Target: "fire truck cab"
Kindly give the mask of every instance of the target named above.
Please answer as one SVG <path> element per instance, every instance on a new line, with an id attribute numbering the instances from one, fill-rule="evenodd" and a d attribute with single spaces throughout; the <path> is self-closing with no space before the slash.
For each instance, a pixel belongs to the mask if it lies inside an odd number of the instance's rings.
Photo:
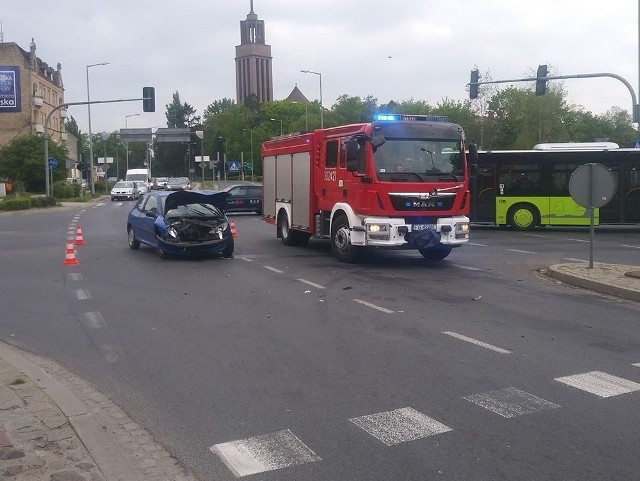
<path id="1" fill-rule="evenodd" d="M 467 154 L 463 129 L 441 117 L 393 114 L 380 116 L 373 122 L 320 129 L 307 133 L 278 137 L 264 143 L 261 150 L 263 166 L 263 220 L 277 226 L 276 235 L 287 245 L 305 245 L 311 237 L 330 239 L 333 254 L 341 262 L 354 262 L 364 247 L 395 249 L 416 249 L 429 260 L 443 260 L 453 250 L 469 240 L 469 212 L 468 166 L 477 162 L 477 150 L 472 143 Z"/>

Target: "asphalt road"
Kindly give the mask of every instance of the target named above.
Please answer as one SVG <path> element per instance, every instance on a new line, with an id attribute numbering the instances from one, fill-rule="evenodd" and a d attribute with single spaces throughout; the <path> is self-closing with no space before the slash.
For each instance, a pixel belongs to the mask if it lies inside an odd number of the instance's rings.
<path id="1" fill-rule="evenodd" d="M 235 259 L 161 260 L 147 247 L 133 252 L 127 246 L 124 222 L 131 203 L 107 202 L 84 208 L 0 217 L 3 308 L 0 338 L 54 360 L 91 383 L 122 407 L 203 480 L 230 480 L 241 474 L 256 480 L 514 480 L 549 479 L 576 480 L 635 479 L 639 470 L 637 425 L 640 382 L 640 306 L 563 285 L 543 277 L 538 271 L 551 264 L 589 258 L 588 230 L 544 230 L 528 233 L 474 228 L 471 243 L 441 262 L 428 263 L 416 252 L 375 252 L 356 265 L 339 264 L 331 257 L 328 243 L 312 240 L 306 248 L 285 247 L 275 236 L 275 228 L 254 215 L 232 215 L 238 230 Z M 608 232 L 596 234 L 595 261 L 638 265 L 638 233 Z M 86 245 L 78 248 L 79 266 L 62 266 L 69 226 L 75 220 L 81 225 Z M 247 462 L 247 452 L 260 462 Z"/>

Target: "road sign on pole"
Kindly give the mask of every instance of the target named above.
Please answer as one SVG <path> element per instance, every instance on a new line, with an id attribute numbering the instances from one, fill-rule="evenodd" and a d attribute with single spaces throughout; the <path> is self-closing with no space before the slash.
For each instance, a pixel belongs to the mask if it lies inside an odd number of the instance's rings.
<path id="1" fill-rule="evenodd" d="M 591 229 L 590 244 L 590 257 L 589 268 L 593 268 L 594 221 L 594 210 L 607 204 L 611 199 L 615 192 L 615 178 L 609 169 L 600 164 L 594 163 L 587 163 L 577 168 L 572 174 L 569 181 L 569 190 L 572 198 L 579 205 L 586 208 L 590 211 L 590 225 Z"/>

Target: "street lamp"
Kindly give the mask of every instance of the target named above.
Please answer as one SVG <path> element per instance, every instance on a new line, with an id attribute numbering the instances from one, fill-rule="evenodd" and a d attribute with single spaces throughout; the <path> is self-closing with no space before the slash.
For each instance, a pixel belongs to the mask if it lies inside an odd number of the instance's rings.
<path id="1" fill-rule="evenodd" d="M 89 79 L 89 67 L 109 65 L 109 62 L 102 62 L 100 63 L 86 65 L 87 92 L 88 122 L 89 149 L 90 161 L 90 186 L 92 195 L 95 195 L 95 187 L 93 177 L 93 148 L 92 143 L 91 120 L 90 98 Z"/>
<path id="2" fill-rule="evenodd" d="M 102 132 L 101 136 L 103 140 L 104 150 L 104 163 L 103 167 L 105 184 L 105 193 L 108 193 L 108 188 L 107 175 L 108 170 L 107 159 L 106 141 L 109 138 L 111 134 L 107 132 Z"/>
<path id="3" fill-rule="evenodd" d="M 205 174 L 205 168 L 206 166 L 204 158 L 204 148 L 203 144 L 204 140 L 204 131 L 200 130 L 196 131 L 195 132 L 196 136 L 201 140 L 201 159 L 202 177 L 203 183 L 202 187 L 204 190 Z"/>
<path id="4" fill-rule="evenodd" d="M 126 141 L 126 146 L 127 150 L 126 155 L 126 167 L 128 171 L 129 169 L 129 156 L 128 141 Z M 139 116 L 142 114 L 138 113 L 136 114 L 130 114 L 125 116 L 125 128 L 128 128 L 128 118 L 131 117 L 135 116 Z"/>
<path id="5" fill-rule="evenodd" d="M 254 168 L 253 147 L 253 130 L 255 129 L 248 129 L 244 128 L 243 130 L 245 131 L 249 131 L 250 133 L 250 149 L 251 169 L 251 179 L 253 182 L 254 178 Z M 243 168 L 244 170 L 244 165 Z"/>
<path id="6" fill-rule="evenodd" d="M 302 73 L 307 73 L 317 75 L 319 76 L 319 82 L 320 104 L 320 127 L 322 130 L 323 126 L 323 110 L 322 89 L 322 76 L 320 72 L 311 71 L 307 70 L 301 70 Z"/>
<path id="7" fill-rule="evenodd" d="M 283 124 L 282 120 L 278 119 L 273 118 L 269 119 L 272 121 L 276 121 L 280 122 L 280 134 L 282 137 L 283 133 Z"/>
<path id="8" fill-rule="evenodd" d="M 226 182 L 227 178 L 226 166 L 227 156 L 227 140 L 229 140 L 225 137 L 218 136 L 217 139 L 220 140 L 224 140 L 224 146 L 223 163 L 222 162 L 223 169 L 224 179 Z M 219 162 L 219 149 L 217 152 L 217 162 Z M 220 180 L 220 172 L 218 169 L 218 180 Z"/>

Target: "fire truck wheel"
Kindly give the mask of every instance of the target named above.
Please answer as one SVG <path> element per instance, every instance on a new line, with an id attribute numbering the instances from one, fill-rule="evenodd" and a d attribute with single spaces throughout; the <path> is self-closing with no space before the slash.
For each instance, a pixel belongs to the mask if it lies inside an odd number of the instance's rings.
<path id="1" fill-rule="evenodd" d="M 423 249 L 419 249 L 420 253 L 425 259 L 434 261 L 439 260 L 444 260 L 451 252 L 453 248 L 441 245 L 436 247 Z"/>
<path id="2" fill-rule="evenodd" d="M 278 219 L 278 232 L 279 236 L 284 244 L 288 246 L 292 246 L 296 245 L 295 231 L 290 231 L 288 217 L 284 211 L 279 214 Z"/>
<path id="3" fill-rule="evenodd" d="M 332 252 L 337 259 L 341 262 L 351 263 L 356 261 L 359 253 L 358 247 L 352 245 L 350 241 L 350 230 L 348 221 L 346 216 L 342 215 L 336 218 L 332 223 L 331 236 L 331 246 Z"/>

